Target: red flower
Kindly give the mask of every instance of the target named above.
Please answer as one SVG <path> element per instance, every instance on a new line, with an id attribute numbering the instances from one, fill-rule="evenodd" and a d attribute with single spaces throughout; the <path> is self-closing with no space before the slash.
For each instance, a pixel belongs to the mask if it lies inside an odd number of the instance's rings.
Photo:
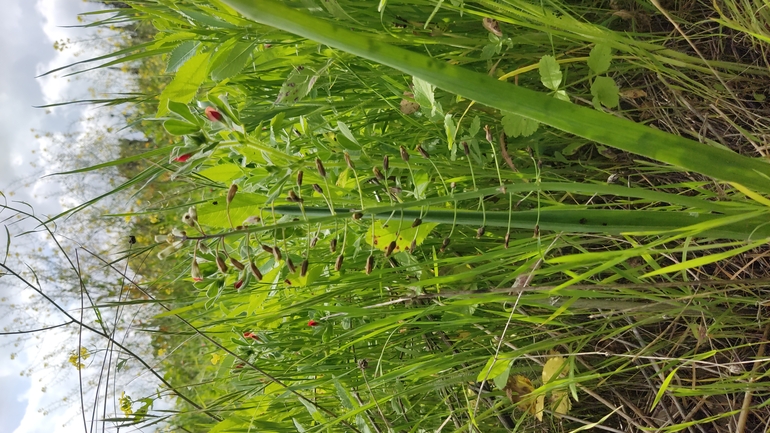
<path id="1" fill-rule="evenodd" d="M 204 111 L 205 114 L 208 119 L 213 122 L 217 122 L 222 121 L 223 117 L 222 114 L 212 107 L 206 107 Z"/>
<path id="2" fill-rule="evenodd" d="M 244 364 L 243 363 L 239 363 L 234 366 L 235 369 L 240 369 L 244 367 Z"/>
<path id="3" fill-rule="evenodd" d="M 246 338 L 250 338 L 254 340 L 259 341 L 260 340 L 258 336 L 256 334 L 247 331 L 243 333 L 243 337 Z"/>
<path id="4" fill-rule="evenodd" d="M 307 324 L 308 326 L 312 327 L 319 326 L 320 324 L 320 323 L 316 321 L 311 319 Z"/>
<path id="5" fill-rule="evenodd" d="M 243 280 L 238 280 L 234 285 L 235 289 L 237 290 L 241 288 L 243 284 Z"/>
<path id="6" fill-rule="evenodd" d="M 182 163 L 187 162 L 189 159 L 193 154 L 191 153 L 187 153 L 174 158 L 174 161 Z"/>

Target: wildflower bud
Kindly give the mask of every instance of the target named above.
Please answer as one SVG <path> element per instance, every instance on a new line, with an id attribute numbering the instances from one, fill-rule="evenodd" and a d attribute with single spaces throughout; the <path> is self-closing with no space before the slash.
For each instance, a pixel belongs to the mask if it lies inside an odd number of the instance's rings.
<path id="1" fill-rule="evenodd" d="M 292 190 L 290 190 L 288 194 L 288 197 L 289 201 L 296 202 L 298 203 L 304 201 Z"/>
<path id="2" fill-rule="evenodd" d="M 411 226 L 411 228 L 419 227 L 417 226 L 421 225 L 422 221 L 420 218 L 415 218 Z"/>
<path id="3" fill-rule="evenodd" d="M 352 216 L 353 219 L 357 221 L 361 219 L 362 219 L 363 215 L 361 212 L 355 212 Z"/>
<path id="4" fill-rule="evenodd" d="M 430 157 L 430 156 L 419 144 L 416 148 L 416 149 L 424 158 L 429 159 Z"/>
<path id="5" fill-rule="evenodd" d="M 337 242 L 337 238 L 335 238 L 330 241 L 330 250 L 332 253 L 336 252 Z"/>
<path id="6" fill-rule="evenodd" d="M 400 150 L 399 148 L 401 158 L 406 162 L 410 161 L 409 160 L 409 154 L 405 147 L 404 146 L 400 146 Z"/>
<path id="7" fill-rule="evenodd" d="M 218 270 L 224 274 L 227 273 L 228 269 L 226 264 L 224 260 L 218 255 L 216 257 L 216 263 Z"/>
<path id="8" fill-rule="evenodd" d="M 492 143 L 493 141 L 493 139 L 490 127 L 488 126 L 490 125 L 485 125 L 483 129 L 484 129 L 485 133 L 485 137 L 488 142 Z"/>
<path id="9" fill-rule="evenodd" d="M 234 283 L 234 287 L 237 291 L 238 290 L 242 287 L 244 281 L 243 280 L 239 280 Z"/>
<path id="10" fill-rule="evenodd" d="M 504 247 L 507 249 L 509 247 L 510 235 L 510 231 L 508 231 L 505 236 L 504 239 Z"/>
<path id="11" fill-rule="evenodd" d="M 319 239 L 318 237 L 313 237 L 310 243 L 310 247 L 312 248 L 315 247 Z"/>
<path id="12" fill-rule="evenodd" d="M 212 251 L 211 250 L 206 244 L 202 242 L 198 242 L 197 247 L 199 252 L 203 254 L 208 254 Z"/>
<path id="13" fill-rule="evenodd" d="M 450 238 L 447 237 L 446 239 L 445 237 L 440 248 L 439 252 L 444 252 L 450 242 Z"/>
<path id="14" fill-rule="evenodd" d="M 314 190 L 320 194 L 323 194 L 323 189 L 317 184 L 313 184 L 312 186 Z"/>
<path id="15" fill-rule="evenodd" d="M 456 181 L 455 183 L 454 181 L 450 183 L 450 189 L 454 190 L 456 187 Z"/>
<path id="16" fill-rule="evenodd" d="M 194 259 L 191 265 L 191 276 L 194 282 L 198 282 L 203 281 L 203 276 L 202 276 L 198 263 Z"/>
<path id="17" fill-rule="evenodd" d="M 299 170 L 301 171 L 298 171 L 296 180 L 297 182 L 297 186 L 300 187 L 302 186 L 303 180 L 303 171 Z"/>
<path id="18" fill-rule="evenodd" d="M 318 158 L 317 157 L 315 161 L 317 169 L 317 170 L 320 176 L 324 178 L 326 177 L 326 172 L 321 160 Z"/>
<path id="19" fill-rule="evenodd" d="M 197 210 L 196 210 L 195 206 L 190 206 L 188 209 L 188 213 L 192 219 L 193 221 L 197 222 L 198 218 Z"/>
<path id="20" fill-rule="evenodd" d="M 305 277 L 307 274 L 309 263 L 308 259 L 304 259 L 302 263 L 301 264 L 300 275 L 301 277 Z"/>
<path id="21" fill-rule="evenodd" d="M 383 171 L 387 174 L 389 170 L 389 157 L 388 155 L 384 155 L 383 160 Z"/>
<path id="22" fill-rule="evenodd" d="M 385 251 L 385 255 L 386 257 L 390 256 L 395 249 L 397 245 L 396 241 L 394 240 L 390 242 L 390 243 L 386 249 Z"/>
<path id="23" fill-rule="evenodd" d="M 537 238 L 539 235 L 539 225 L 536 224 L 534 228 L 533 238 Z"/>
<path id="24" fill-rule="evenodd" d="M 250 270 L 252 274 L 257 280 L 257 281 L 261 280 L 263 276 L 262 274 L 257 267 L 253 262 L 250 262 Z"/>
<path id="25" fill-rule="evenodd" d="M 191 157 L 194 154 L 190 153 L 185 153 L 187 154 L 183 154 L 176 157 L 174 159 L 175 162 L 184 163 L 188 161 Z"/>
<path id="26" fill-rule="evenodd" d="M 210 121 L 214 122 L 218 122 L 222 121 L 223 117 L 223 115 L 215 109 L 212 107 L 207 107 L 203 110 L 206 116 Z"/>
<path id="27" fill-rule="evenodd" d="M 261 222 L 261 218 L 258 216 L 249 216 L 245 221 L 244 219 L 243 224 L 247 226 L 249 225 L 253 225 L 257 224 Z"/>
<path id="28" fill-rule="evenodd" d="M 413 239 L 410 245 L 410 251 L 413 252 L 416 250 L 417 246 L 417 244 L 416 239 Z"/>
<path id="29" fill-rule="evenodd" d="M 373 167 L 373 169 L 372 170 L 375 177 L 378 181 L 384 181 L 385 179 L 384 175 L 383 174 L 378 167 Z"/>
<path id="30" fill-rule="evenodd" d="M 291 273 L 295 273 L 296 271 L 296 269 L 291 258 L 289 257 L 287 257 L 286 262 L 286 264 L 288 268 Z"/>
<path id="31" fill-rule="evenodd" d="M 249 338 L 254 340 L 259 341 L 260 339 L 258 335 L 252 332 L 251 332 L 248 331 L 243 333 L 243 337 L 245 338 Z"/>
<path id="32" fill-rule="evenodd" d="M 341 268 L 343 263 L 344 258 L 342 254 L 340 254 L 336 259 L 334 268 L 336 272 L 337 271 L 340 271 Z"/>
<path id="33" fill-rule="evenodd" d="M 316 321 L 311 319 L 311 320 L 308 321 L 307 326 L 311 327 L 315 327 L 319 325 L 319 322 Z"/>
<path id="34" fill-rule="evenodd" d="M 344 152 L 344 158 L 348 167 L 352 170 L 355 170 L 355 167 L 348 152 Z"/>
<path id="35" fill-rule="evenodd" d="M 365 272 L 368 276 L 372 271 L 374 266 L 374 257 L 371 255 L 367 257 L 365 268 Z"/>
<path id="36" fill-rule="evenodd" d="M 231 257 L 229 260 L 230 262 L 233 266 L 234 267 L 240 271 L 242 271 L 246 268 L 245 267 L 242 263 L 235 259 Z"/>
<path id="37" fill-rule="evenodd" d="M 462 144 L 464 152 L 466 156 L 469 156 L 470 151 L 467 142 L 464 141 L 460 144 Z"/>
<path id="38" fill-rule="evenodd" d="M 368 359 L 363 358 L 358 361 L 358 368 L 362 370 L 367 369 L 369 364 L 367 360 Z"/>
<path id="39" fill-rule="evenodd" d="M 284 282 L 287 286 L 291 286 L 292 284 L 291 280 L 287 279 L 285 279 Z"/>
<path id="40" fill-rule="evenodd" d="M 189 213 L 185 213 L 182 218 L 183 223 L 191 227 L 195 227 L 195 222 Z"/>
<path id="41" fill-rule="evenodd" d="M 227 204 L 231 203 L 234 197 L 238 190 L 238 186 L 236 184 L 232 184 L 229 189 L 228 192 L 226 200 Z"/>
<path id="42" fill-rule="evenodd" d="M 277 245 L 274 247 L 273 248 L 273 255 L 276 262 L 280 262 L 282 259 L 282 255 L 280 250 Z"/>
<path id="43" fill-rule="evenodd" d="M 273 254 L 274 251 L 272 247 L 262 244 L 261 247 L 263 250 L 264 251 L 270 254 Z"/>
<path id="44" fill-rule="evenodd" d="M 485 231 L 485 227 L 483 226 L 481 226 L 477 231 L 476 238 L 478 239 L 482 237 L 484 235 Z"/>

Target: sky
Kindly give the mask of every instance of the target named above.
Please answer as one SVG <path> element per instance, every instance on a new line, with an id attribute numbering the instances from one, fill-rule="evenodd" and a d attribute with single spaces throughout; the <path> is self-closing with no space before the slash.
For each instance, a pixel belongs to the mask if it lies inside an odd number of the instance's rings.
<path id="1" fill-rule="evenodd" d="M 88 97 L 89 80 L 61 77 L 34 78 L 45 71 L 83 59 L 83 43 L 94 36 L 81 29 L 68 29 L 63 26 L 78 25 L 77 15 L 95 9 L 97 5 L 79 0 L 2 0 L 3 12 L 0 16 L 0 109 L 0 191 L 10 200 L 17 200 L 30 204 L 38 214 L 54 215 L 62 211 L 62 203 L 67 199 L 67 191 L 53 178 L 41 179 L 42 175 L 50 173 L 52 153 L 41 148 L 52 145 L 44 139 L 36 139 L 35 134 L 68 132 L 79 129 L 79 120 L 87 116 L 86 106 L 71 106 L 45 110 L 34 106 Z M 41 344 L 13 347 L 14 338 L 0 335 L 0 431 L 13 433 L 82 431 L 82 426 L 70 422 L 73 417 L 73 405 L 61 404 L 61 396 L 52 388 L 72 389 L 76 375 L 52 376 L 50 371 L 36 372 L 29 377 L 20 376 L 20 372 L 49 352 L 57 333 L 52 331 Z M 73 49 L 58 51 L 53 48 L 54 42 L 69 39 Z M 20 294 L 0 293 L 4 302 L 18 302 Z M 0 245 L 5 246 L 5 232 L 0 230 Z M 0 327 L 8 325 L 2 317 Z M 43 417 L 40 410 L 50 412 Z M 0 214 L 0 221 L 8 215 Z"/>

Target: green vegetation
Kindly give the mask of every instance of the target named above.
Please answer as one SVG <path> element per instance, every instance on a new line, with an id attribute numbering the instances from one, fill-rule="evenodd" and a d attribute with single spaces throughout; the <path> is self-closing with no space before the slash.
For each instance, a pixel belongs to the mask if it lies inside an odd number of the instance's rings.
<path id="1" fill-rule="evenodd" d="M 152 333 L 155 359 L 144 364 L 164 380 L 157 393 L 122 398 L 109 421 L 124 425 L 161 423 L 174 431 L 246 432 L 291 431 L 423 432 L 432 431 L 761 431 L 768 416 L 766 344 L 770 329 L 767 307 L 770 167 L 767 163 L 768 116 L 767 13 L 758 2 L 712 3 L 574 2 L 363 0 L 130 0 L 93 25 L 154 26 L 156 32 L 94 62 L 96 67 L 136 63 L 164 70 L 164 77 L 142 85 L 143 95 L 111 102 L 133 102 L 152 147 L 141 154 L 126 144 L 117 160 L 73 173 L 118 166 L 129 179 L 110 194 L 131 190 L 147 207 L 141 212 L 115 212 L 108 217 L 136 217 L 137 243 L 125 257 L 151 283 L 134 285 L 135 296 L 93 306 L 96 311 L 141 304 L 155 316 L 139 328 Z M 175 396 L 173 412 L 152 409 L 162 394 Z"/>

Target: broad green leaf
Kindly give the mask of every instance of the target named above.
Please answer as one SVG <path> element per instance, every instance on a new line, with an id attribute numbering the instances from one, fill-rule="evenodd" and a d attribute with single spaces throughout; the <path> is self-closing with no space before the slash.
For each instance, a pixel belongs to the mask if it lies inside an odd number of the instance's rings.
<path id="1" fill-rule="evenodd" d="M 589 55 L 588 64 L 589 68 L 597 75 L 606 72 L 609 68 L 612 59 L 611 48 L 609 45 L 598 43 L 592 49 Z"/>
<path id="2" fill-rule="evenodd" d="M 426 81 L 416 77 L 413 77 L 413 92 L 415 101 L 419 104 L 422 111 L 432 119 L 434 119 L 438 116 L 443 116 L 443 113 L 439 104 L 435 101 L 435 96 L 434 91 L 435 87 Z"/>
<path id="3" fill-rule="evenodd" d="M 175 72 L 187 61 L 194 56 L 200 43 L 193 41 L 185 41 L 172 50 L 167 61 L 166 72 L 168 73 Z"/>
<path id="4" fill-rule="evenodd" d="M 493 355 L 488 360 L 486 364 L 479 373 L 476 380 L 478 382 L 494 378 L 504 373 L 504 371 L 509 370 L 511 359 L 507 357 L 498 355 L 497 358 Z"/>
<path id="5" fill-rule="evenodd" d="M 300 101 L 311 91 L 319 76 L 310 69 L 303 66 L 298 66 L 292 70 L 283 84 L 275 101 L 275 104 L 288 105 L 292 105 Z"/>
<path id="6" fill-rule="evenodd" d="M 503 113 L 502 123 L 506 135 L 513 138 L 521 136 L 526 137 L 531 135 L 538 130 L 539 124 L 537 121 L 523 117 L 513 113 Z"/>
<path id="7" fill-rule="evenodd" d="M 186 104 L 190 102 L 196 94 L 200 86 L 205 80 L 208 74 L 208 62 L 210 57 L 210 53 L 201 53 L 192 57 L 180 67 L 172 81 L 165 87 L 160 96 L 160 100 L 158 112 L 158 117 L 163 116 L 168 110 L 167 101 L 173 101 Z"/>
<path id="8" fill-rule="evenodd" d="M 544 55 L 539 62 L 539 71 L 542 84 L 550 90 L 557 91 L 562 80 L 562 73 L 560 70 L 560 66 L 552 55 Z"/>
<path id="9" fill-rule="evenodd" d="M 337 121 L 337 125 L 341 134 L 351 142 L 356 145 L 358 149 L 360 149 L 360 145 L 346 124 L 341 121 Z"/>
<path id="10" fill-rule="evenodd" d="M 480 128 L 480 120 L 479 116 L 474 116 L 473 120 L 472 121 L 468 132 L 470 136 L 474 136 L 479 132 Z"/>
<path id="11" fill-rule="evenodd" d="M 172 135 L 181 136 L 195 133 L 200 130 L 199 126 L 182 120 L 170 119 L 163 122 L 163 127 L 168 133 Z"/>
<path id="12" fill-rule="evenodd" d="M 214 181 L 222 183 L 227 183 L 242 176 L 244 173 L 242 168 L 238 164 L 230 163 L 226 163 L 204 169 L 199 172 L 200 175 Z"/>
<path id="13" fill-rule="evenodd" d="M 233 224 L 238 225 L 242 224 L 248 217 L 259 215 L 261 207 L 265 204 L 265 199 L 263 195 L 243 192 L 239 192 L 230 205 L 230 213 Z M 220 228 L 230 228 L 227 216 L 225 201 L 225 197 L 202 204 L 197 206 L 198 218 L 200 223 L 205 226 Z"/>
<path id="14" fill-rule="evenodd" d="M 397 220 L 392 220 L 384 225 L 379 222 L 374 222 L 370 228 L 366 237 L 366 243 L 373 246 L 381 251 L 385 251 L 392 241 L 396 241 L 396 246 L 393 252 L 409 251 L 413 239 L 419 247 L 430 233 L 438 224 L 434 223 L 423 223 L 417 227 L 411 228 L 413 220 L 404 220 L 402 223 Z"/>
<path id="15" fill-rule="evenodd" d="M 228 48 L 226 52 L 221 53 L 212 63 L 211 79 L 215 81 L 220 81 L 232 77 L 241 72 L 248 63 L 251 58 L 256 42 L 238 42 Z"/>
<path id="16" fill-rule="evenodd" d="M 453 119 L 451 114 L 447 114 L 444 118 L 444 125 L 448 143 L 448 148 L 451 150 L 453 147 L 456 134 L 456 127 Z"/>
<path id="17" fill-rule="evenodd" d="M 172 112 L 177 114 L 184 119 L 193 124 L 200 124 L 201 119 L 192 113 L 187 105 L 178 102 L 170 101 L 168 103 L 168 109 Z"/>
<path id="18" fill-rule="evenodd" d="M 600 104 L 608 108 L 614 108 L 618 106 L 619 100 L 619 89 L 612 78 L 601 76 L 600 77 L 596 77 L 591 87 L 591 93 L 594 97 L 592 101 L 596 108 Z"/>

